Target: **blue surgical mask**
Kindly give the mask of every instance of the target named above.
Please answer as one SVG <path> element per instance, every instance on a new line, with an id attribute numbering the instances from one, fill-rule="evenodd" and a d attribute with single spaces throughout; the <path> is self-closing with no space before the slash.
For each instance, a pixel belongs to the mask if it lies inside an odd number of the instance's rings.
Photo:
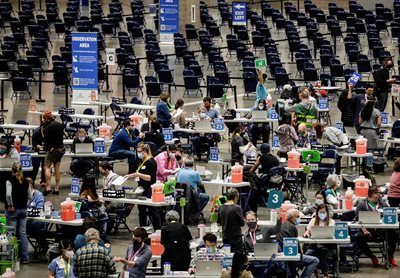
<path id="1" fill-rule="evenodd" d="M 264 109 L 264 105 L 259 105 L 259 109 L 262 110 Z"/>
<path id="2" fill-rule="evenodd" d="M 0 149 L 0 155 L 4 155 L 6 152 L 6 150 L 4 149 Z"/>
<path id="3" fill-rule="evenodd" d="M 140 160 L 141 159 L 143 158 L 143 154 L 142 153 L 138 153 L 137 156 Z"/>
<path id="4" fill-rule="evenodd" d="M 295 225 L 299 225 L 301 223 L 301 219 L 300 218 L 296 218 L 296 220 Z"/>
<path id="5" fill-rule="evenodd" d="M 327 218 L 327 213 L 325 212 L 319 212 L 318 215 L 319 219 L 324 220 Z"/>
<path id="6" fill-rule="evenodd" d="M 324 204 L 324 200 L 322 199 L 317 199 L 315 200 L 317 205 L 321 205 Z"/>
<path id="7" fill-rule="evenodd" d="M 199 116 L 201 118 L 205 118 L 206 117 L 206 113 L 200 113 Z"/>
<path id="8" fill-rule="evenodd" d="M 206 250 L 207 248 L 207 253 L 210 254 L 214 254 L 216 251 L 216 247 L 207 247 Z"/>

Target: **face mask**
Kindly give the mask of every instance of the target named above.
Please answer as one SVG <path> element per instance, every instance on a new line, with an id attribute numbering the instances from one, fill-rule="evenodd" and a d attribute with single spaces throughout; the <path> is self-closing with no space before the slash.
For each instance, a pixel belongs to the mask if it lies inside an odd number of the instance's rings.
<path id="1" fill-rule="evenodd" d="M 0 155 L 4 155 L 6 152 L 6 150 L 4 149 L 0 149 Z"/>
<path id="2" fill-rule="evenodd" d="M 264 105 L 259 105 L 259 109 L 262 110 L 264 109 Z"/>
<path id="3" fill-rule="evenodd" d="M 201 118 L 205 118 L 206 117 L 206 113 L 200 113 L 199 116 Z"/>
<path id="4" fill-rule="evenodd" d="M 257 225 L 257 222 L 247 222 L 247 227 L 248 225 L 249 229 L 255 229 Z"/>
<path id="5" fill-rule="evenodd" d="M 175 153 L 169 153 L 169 157 L 173 159 L 174 157 L 175 159 Z"/>
<path id="6" fill-rule="evenodd" d="M 210 254 L 212 254 L 216 252 L 216 247 L 207 247 L 206 250 L 207 248 L 207 253 Z"/>
<path id="7" fill-rule="evenodd" d="M 140 248 L 140 247 L 142 244 L 142 242 L 138 240 L 133 240 L 133 245 L 135 250 L 136 249 Z"/>
<path id="8" fill-rule="evenodd" d="M 296 218 L 296 220 L 295 225 L 299 225 L 301 223 L 301 219 L 300 218 Z"/>
<path id="9" fill-rule="evenodd" d="M 324 220 L 327 218 L 327 213 L 325 212 L 319 212 L 318 215 L 319 219 Z"/>
<path id="10" fill-rule="evenodd" d="M 142 153 L 138 153 L 137 156 L 140 160 L 141 159 L 143 158 L 143 154 Z"/>
<path id="11" fill-rule="evenodd" d="M 394 64 L 388 64 L 387 67 L 389 69 L 393 68 L 394 66 Z"/>
<path id="12" fill-rule="evenodd" d="M 85 137 L 79 137 L 79 139 L 82 143 L 85 139 Z"/>
<path id="13" fill-rule="evenodd" d="M 316 203 L 317 205 L 321 205 L 324 204 L 324 200 L 322 199 L 316 199 Z"/>
<path id="14" fill-rule="evenodd" d="M 176 160 L 180 161 L 182 158 L 183 157 L 179 155 L 175 155 Z"/>
<path id="15" fill-rule="evenodd" d="M 64 251 L 65 256 L 68 258 L 73 258 L 74 254 L 74 251 L 72 250 L 68 250 Z"/>

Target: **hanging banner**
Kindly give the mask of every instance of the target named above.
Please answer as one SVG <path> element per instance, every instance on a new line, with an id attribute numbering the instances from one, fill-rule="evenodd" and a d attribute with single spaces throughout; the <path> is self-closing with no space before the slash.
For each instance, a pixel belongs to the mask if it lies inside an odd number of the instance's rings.
<path id="1" fill-rule="evenodd" d="M 247 3 L 245 2 L 232 2 L 232 25 L 239 25 L 246 26 L 247 24 Z"/>
<path id="2" fill-rule="evenodd" d="M 173 44 L 173 34 L 179 32 L 179 0 L 160 0 L 160 21 L 159 19 L 160 25 L 159 29 L 160 33 L 160 44 Z"/>
<path id="3" fill-rule="evenodd" d="M 86 33 L 72 32 L 72 79 L 73 101 L 80 102 L 88 102 L 97 100 L 98 86 L 98 61 L 97 38 L 97 33 Z"/>

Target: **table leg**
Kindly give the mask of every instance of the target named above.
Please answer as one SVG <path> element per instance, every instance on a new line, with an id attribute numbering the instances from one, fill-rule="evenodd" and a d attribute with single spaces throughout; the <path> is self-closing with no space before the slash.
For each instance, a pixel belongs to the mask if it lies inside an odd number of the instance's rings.
<path id="1" fill-rule="evenodd" d="M 389 263 L 388 246 L 388 230 L 385 230 L 385 241 L 384 245 L 385 249 L 385 267 L 387 271 L 389 268 Z"/>
<path id="2" fill-rule="evenodd" d="M 289 276 L 289 268 L 288 263 L 289 262 L 285 261 L 285 277 L 288 278 Z"/>
<path id="3" fill-rule="evenodd" d="M 336 257 L 336 272 L 337 278 L 339 278 L 339 263 L 340 249 L 340 245 L 338 244 L 337 243 L 336 254 L 337 252 Z"/>

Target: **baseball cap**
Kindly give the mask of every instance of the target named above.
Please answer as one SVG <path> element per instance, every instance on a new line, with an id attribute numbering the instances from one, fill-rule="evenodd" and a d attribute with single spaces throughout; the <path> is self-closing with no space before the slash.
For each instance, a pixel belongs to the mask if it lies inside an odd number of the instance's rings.
<path id="1" fill-rule="evenodd" d="M 268 143 L 263 143 L 260 147 L 261 154 L 262 153 L 269 153 L 270 151 L 270 147 Z"/>

